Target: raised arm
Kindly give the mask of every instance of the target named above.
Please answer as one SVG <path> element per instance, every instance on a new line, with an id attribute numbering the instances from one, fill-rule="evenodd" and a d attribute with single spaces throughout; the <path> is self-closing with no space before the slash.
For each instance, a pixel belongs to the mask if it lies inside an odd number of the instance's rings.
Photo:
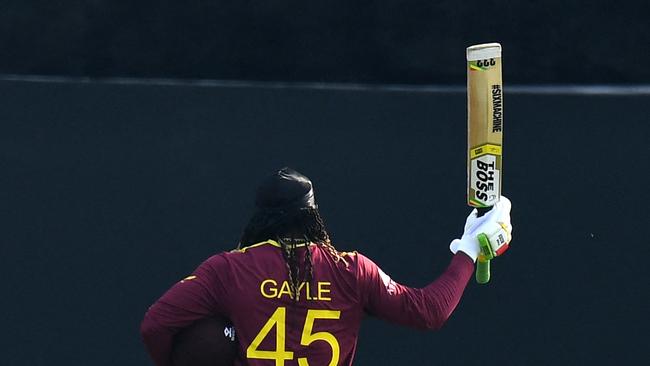
<path id="1" fill-rule="evenodd" d="M 450 249 L 455 255 L 445 272 L 434 281 L 422 289 L 412 288 L 398 284 L 378 268 L 378 266 L 366 257 L 358 256 L 357 279 L 359 283 L 361 301 L 368 312 L 389 321 L 418 328 L 431 329 L 439 329 L 457 306 L 474 269 L 474 263 L 479 255 L 484 255 L 481 250 L 477 236 L 481 234 L 485 235 L 494 255 L 501 255 L 507 249 L 512 237 L 512 226 L 510 222 L 511 202 L 505 196 L 484 216 L 478 217 L 476 209 L 472 211 L 467 218 L 463 236 L 451 242 Z"/>
<path id="2" fill-rule="evenodd" d="M 358 277 L 361 282 L 361 294 L 364 305 L 367 312 L 382 319 L 399 324 L 420 329 L 440 329 L 458 304 L 465 288 L 473 272 L 474 266 L 472 259 L 462 252 L 455 255 L 445 272 L 434 281 L 423 288 L 413 288 L 396 283 L 373 262 L 360 254 L 358 265 Z"/>

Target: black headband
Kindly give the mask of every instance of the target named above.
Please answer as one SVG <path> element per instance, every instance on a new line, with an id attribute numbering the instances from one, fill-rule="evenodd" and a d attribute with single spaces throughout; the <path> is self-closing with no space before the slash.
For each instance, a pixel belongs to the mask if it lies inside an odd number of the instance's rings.
<path id="1" fill-rule="evenodd" d="M 312 182 L 305 176 L 291 168 L 285 167 L 268 177 L 258 188 L 255 203 L 258 210 L 267 213 L 285 214 L 306 209 L 317 209 Z"/>

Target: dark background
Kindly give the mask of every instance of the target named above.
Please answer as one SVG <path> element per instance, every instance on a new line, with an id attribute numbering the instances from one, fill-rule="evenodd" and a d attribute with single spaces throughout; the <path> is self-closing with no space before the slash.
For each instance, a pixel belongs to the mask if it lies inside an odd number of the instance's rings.
<path id="1" fill-rule="evenodd" d="M 647 344 L 650 241 L 647 237 L 650 95 L 642 84 L 650 83 L 650 68 L 646 67 L 650 31 L 642 6 L 634 2 L 580 2 L 450 1 L 346 2 L 164 1 L 112 2 L 98 0 L 1 2 L 0 7 L 0 126 L 0 268 L 2 365 L 150 365 L 137 329 L 147 307 L 210 254 L 234 248 L 252 209 L 254 189 L 264 176 L 289 164 L 313 179 L 321 209 L 338 249 L 363 251 L 399 282 L 421 287 L 445 269 L 450 259 L 449 240 L 461 235 L 465 216 L 466 155 L 465 46 L 497 40 L 504 45 L 505 108 L 504 193 L 513 200 L 514 241 L 508 255 L 493 262 L 493 281 L 485 287 L 471 282 L 456 312 L 440 333 L 417 332 L 370 319 L 362 326 L 356 365 L 523 365 L 644 364 Z M 560 94 L 534 93 L 540 89 L 508 87 L 521 84 L 627 84 L 640 87 L 633 95 L 617 88 L 618 95 L 587 95 L 566 89 Z M 116 83 L 114 77 L 248 80 L 248 84 L 127 81 Z M 342 84 L 296 85 L 295 81 L 374 83 L 370 88 Z M 450 89 L 384 86 L 384 83 L 452 85 Z M 56 76 L 48 82 L 34 82 L 30 75 Z M 284 87 L 256 81 L 290 82 Z M 86 82 L 66 80 L 68 76 L 84 78 Z"/>
<path id="2" fill-rule="evenodd" d="M 0 82 L 2 182 L 2 316 L 6 327 L 3 365 L 143 365 L 148 363 L 137 329 L 145 309 L 173 284 L 212 253 L 233 248 L 251 211 L 255 187 L 265 175 L 287 164 L 313 178 L 322 211 L 337 246 L 343 250 L 357 249 L 371 257 L 399 282 L 422 287 L 444 269 L 451 257 L 447 248 L 450 240 L 460 235 L 468 209 L 465 205 L 465 94 L 443 93 L 253 88 L 216 88 L 76 83 Z M 648 97 L 537 96 L 506 93 L 507 119 L 505 142 L 504 193 L 513 200 L 514 242 L 508 255 L 493 262 L 493 281 L 485 287 L 471 283 L 456 313 L 440 333 L 424 333 L 369 320 L 362 329 L 357 360 L 358 365 L 448 364 L 452 365 L 519 365 L 640 363 L 647 343 L 648 241 L 647 187 Z"/>
<path id="3" fill-rule="evenodd" d="M 95 0 L 90 1 L 4 0 L 0 8 L 0 73 L 67 75 L 102 77 L 123 76 L 298 81 L 314 81 L 376 83 L 461 84 L 464 77 L 463 51 L 470 44 L 498 41 L 504 46 L 505 81 L 512 83 L 650 83 L 649 51 L 650 39 L 647 5 L 644 1 L 566 1 L 556 0 L 538 1 L 494 0 L 472 1 L 441 0 L 349 1 L 345 0 L 301 1 L 222 0 L 218 1 L 141 0 L 135 1 Z"/>

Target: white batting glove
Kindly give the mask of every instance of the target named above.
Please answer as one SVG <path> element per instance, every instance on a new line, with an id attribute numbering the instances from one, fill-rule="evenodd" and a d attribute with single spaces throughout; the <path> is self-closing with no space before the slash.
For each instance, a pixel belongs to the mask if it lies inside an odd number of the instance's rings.
<path id="1" fill-rule="evenodd" d="M 511 201 L 502 195 L 499 202 L 489 211 L 481 217 L 477 217 L 477 211 L 475 208 L 467 218 L 462 239 L 454 239 L 450 245 L 450 249 L 455 255 L 458 251 L 462 251 L 475 261 L 481 253 L 477 237 L 480 233 L 486 235 L 495 256 L 503 254 L 508 248 L 509 244 L 512 239 L 512 226 L 510 220 Z"/>

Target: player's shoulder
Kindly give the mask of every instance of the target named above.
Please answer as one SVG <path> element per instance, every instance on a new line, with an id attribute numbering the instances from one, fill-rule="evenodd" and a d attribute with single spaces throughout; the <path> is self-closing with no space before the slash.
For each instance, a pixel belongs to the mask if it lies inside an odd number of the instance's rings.
<path id="1" fill-rule="evenodd" d="M 320 257 L 325 259 L 327 262 L 331 262 L 337 267 L 343 267 L 345 270 L 355 272 L 354 269 L 356 269 L 359 264 L 359 261 L 364 261 L 366 257 L 355 250 L 349 251 L 345 251 L 337 250 L 332 247 L 318 245 L 314 245 L 321 253 Z"/>
<path id="2" fill-rule="evenodd" d="M 352 250 L 350 251 L 337 251 L 337 252 L 341 258 L 351 261 L 355 262 L 360 260 L 364 260 L 368 258 L 362 253 L 356 250 Z"/>
<path id="3" fill-rule="evenodd" d="M 277 241 L 273 240 L 266 240 L 261 242 L 245 246 L 241 246 L 225 253 L 227 255 L 232 255 L 237 256 L 238 254 L 242 254 L 254 252 L 265 249 L 270 247 L 281 248 L 281 245 Z"/>
<path id="4" fill-rule="evenodd" d="M 245 246 L 240 246 L 232 250 L 221 253 L 218 255 L 233 266 L 246 265 L 248 266 L 259 262 L 276 261 L 283 257 L 280 250 L 281 246 L 276 240 L 268 240 L 260 242 Z"/>
<path id="5" fill-rule="evenodd" d="M 374 261 L 362 253 L 357 251 L 347 252 L 344 258 L 348 258 L 349 263 L 354 267 L 357 272 L 363 271 L 369 267 L 375 267 L 377 266 Z"/>
<path id="6" fill-rule="evenodd" d="M 342 259 L 347 262 L 356 266 L 359 260 L 364 258 L 362 257 L 365 257 L 357 251 L 355 250 L 353 251 L 340 251 L 339 254 Z"/>
<path id="7" fill-rule="evenodd" d="M 256 249 L 264 246 L 269 245 L 273 246 L 273 244 L 265 241 L 248 246 L 244 247 L 240 246 L 234 249 L 224 251 L 216 253 L 205 259 L 201 265 L 215 269 L 222 267 L 227 266 L 242 260 L 246 257 L 245 255 L 256 251 Z"/>
<path id="8" fill-rule="evenodd" d="M 199 269 L 210 270 L 217 272 L 221 271 L 228 266 L 229 262 L 228 258 L 225 256 L 226 252 L 221 252 L 212 255 L 206 259 L 199 265 Z"/>

